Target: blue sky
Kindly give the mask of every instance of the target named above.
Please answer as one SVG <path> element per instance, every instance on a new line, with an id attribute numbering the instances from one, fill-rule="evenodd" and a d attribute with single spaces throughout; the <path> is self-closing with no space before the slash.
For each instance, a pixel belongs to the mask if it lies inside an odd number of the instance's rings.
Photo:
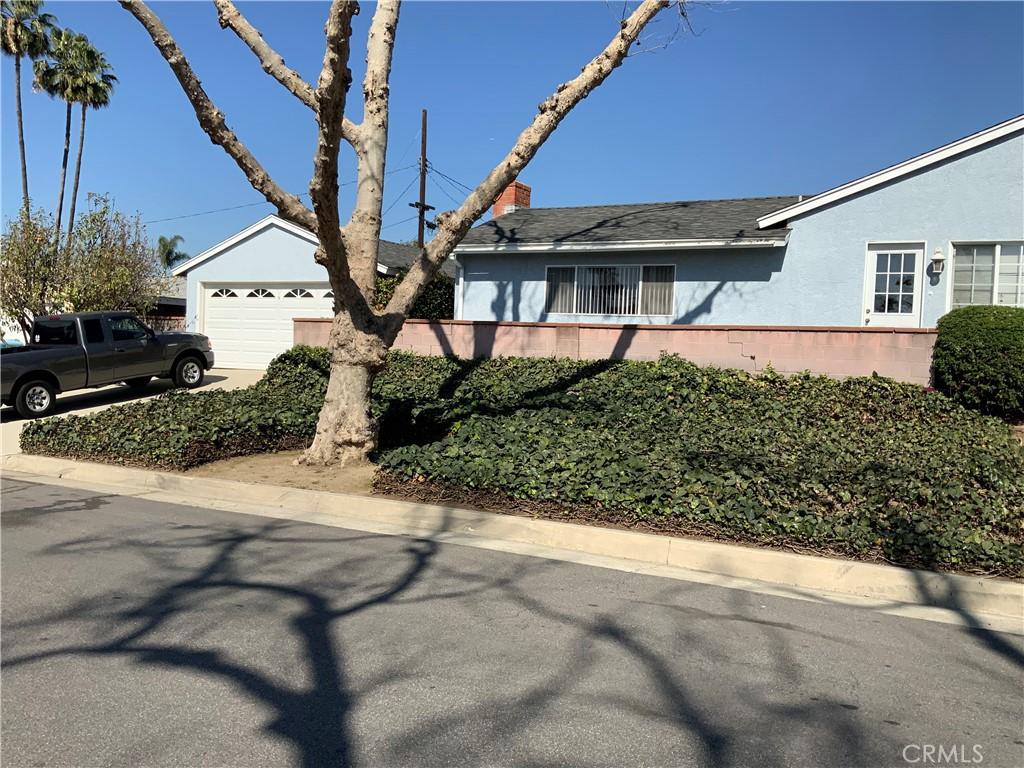
<path id="1" fill-rule="evenodd" d="M 1024 112 L 1024 3 L 733 2 L 692 9 L 693 32 L 683 31 L 669 47 L 632 57 L 572 113 L 520 178 L 533 187 L 534 206 L 547 206 L 815 193 Z M 384 236 L 396 240 L 414 238 L 413 209 L 415 168 L 420 108 L 430 110 L 429 157 L 435 166 L 458 181 L 474 186 L 507 150 L 543 98 L 580 68 L 614 34 L 617 4 L 584 2 L 455 3 L 409 2 L 403 9 L 393 70 L 391 136 Z M 61 24 L 85 33 L 104 51 L 121 79 L 110 108 L 90 114 L 81 190 L 110 193 L 120 209 L 140 212 L 152 235 L 182 234 L 186 251 L 195 254 L 270 212 L 268 204 L 168 221 L 159 220 L 260 201 L 232 162 L 206 138 L 171 72 L 137 22 L 114 2 L 47 2 Z M 219 29 L 212 3 L 157 2 L 152 5 L 172 31 L 230 124 L 281 184 L 296 193 L 307 191 L 316 132 L 310 112 L 262 72 L 251 53 L 230 32 Z M 313 81 L 319 70 L 326 3 L 262 2 L 238 5 L 293 67 Z M 55 207 L 64 118 L 62 105 L 24 88 L 31 193 L 37 205 Z M 13 103 L 13 66 L 5 56 L 2 71 L 2 210 L 5 218 L 15 214 L 21 199 Z M 368 4 L 357 19 L 353 67 L 357 84 L 362 74 L 363 39 L 373 10 Z M 427 201 L 442 210 L 454 204 L 432 180 Z M 676 21 L 668 13 L 652 30 L 658 41 L 672 33 Z M 355 178 L 351 155 L 343 158 L 341 182 Z M 348 115 L 359 119 L 359 86 L 352 90 Z"/>

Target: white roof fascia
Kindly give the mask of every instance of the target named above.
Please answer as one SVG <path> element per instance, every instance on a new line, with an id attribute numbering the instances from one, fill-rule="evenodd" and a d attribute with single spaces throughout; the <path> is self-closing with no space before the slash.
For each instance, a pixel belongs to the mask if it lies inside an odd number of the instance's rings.
<path id="1" fill-rule="evenodd" d="M 890 167 L 857 179 L 756 219 L 760 228 L 774 226 L 793 218 L 903 177 L 927 167 L 967 152 L 1020 130 L 1024 130 L 1024 115 L 1021 115 Z"/>
<path id="2" fill-rule="evenodd" d="M 612 252 L 642 250 L 715 249 L 782 247 L 788 242 L 788 232 L 785 236 L 737 239 L 646 240 L 603 242 L 540 242 L 489 244 L 472 244 L 460 245 L 455 248 L 454 254 L 492 253 L 569 252 Z"/>
<path id="3" fill-rule="evenodd" d="M 257 222 L 175 267 L 171 271 L 171 276 L 180 276 L 185 274 L 201 264 L 219 255 L 239 243 L 271 226 L 277 226 L 315 245 L 320 244 L 315 234 L 276 215 L 270 214 Z M 378 262 L 377 267 L 378 273 L 386 275 L 393 273 L 388 267 Z"/>

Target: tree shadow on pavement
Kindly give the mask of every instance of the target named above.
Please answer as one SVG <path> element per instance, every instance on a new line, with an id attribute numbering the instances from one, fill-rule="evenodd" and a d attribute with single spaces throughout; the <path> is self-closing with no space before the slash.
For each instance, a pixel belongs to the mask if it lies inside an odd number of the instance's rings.
<path id="1" fill-rule="evenodd" d="M 487 668 L 466 682 L 472 694 L 457 706 L 441 707 L 423 690 L 422 707 L 382 744 L 374 764 L 552 764 L 561 760 L 520 749 L 526 734 L 578 711 L 610 710 L 638 720 L 692 750 L 678 761 L 722 768 L 751 764 L 751 742 L 756 743 L 758 766 L 787 766 L 795 734 L 811 730 L 821 745 L 815 763 L 871 766 L 882 757 L 867 744 L 860 719 L 842 700 L 824 694 L 819 701 L 796 703 L 784 691 L 800 679 L 801 666 L 790 640 L 806 636 L 843 644 L 844 638 L 756 617 L 739 596 L 726 612 L 693 608 L 705 586 L 665 581 L 650 601 L 630 601 L 614 608 L 576 604 L 543 586 L 559 582 L 574 565 L 491 552 L 493 568 L 483 569 L 459 557 L 460 547 L 440 544 L 448 524 L 421 538 L 385 537 L 282 521 L 247 524 L 183 523 L 172 516 L 155 525 L 110 530 L 58 541 L 40 552 L 42 557 L 104 557 L 119 553 L 142 559 L 149 580 L 114 592 L 104 590 L 42 615 L 7 622 L 3 666 L 5 673 L 58 657 L 115 658 L 228 683 L 239 697 L 271 712 L 262 729 L 291 746 L 302 766 L 349 766 L 361 762 L 353 732 L 353 713 L 370 698 L 396 695 L 391 685 L 427 674 L 413 662 L 433 663 L 442 651 L 464 652 L 468 639 L 448 636 L 442 628 L 418 651 L 410 651 L 398 630 L 357 645 L 347 624 L 383 607 L 388 617 L 426 602 L 432 616 L 443 615 L 441 603 L 480 618 L 482 628 L 514 618 L 526 652 L 537 654 L 531 678 L 489 688 L 482 677 L 500 677 L 503 670 Z M 740 630 L 753 641 L 772 685 L 751 684 L 740 714 L 725 716 L 736 694 L 693 672 L 703 663 L 748 664 L 708 637 Z M 259 613 L 256 627 L 288 639 L 301 668 L 271 668 L 259 654 L 241 654 L 226 641 L 219 624 L 233 604 Z M 91 641 L 38 650 L 32 630 L 57 627 L 65 622 L 93 622 Z M 309 544 L 326 553 L 316 565 L 299 566 Z M 382 644 L 395 646 L 380 669 L 369 660 Z M 97 495 L 77 509 L 91 511 L 108 500 Z M 630 753 L 642 756 L 647 745 L 639 732 Z M 577 754 L 572 764 L 584 765 L 588 758 Z M 618 580 L 643 578 L 619 573 Z"/>

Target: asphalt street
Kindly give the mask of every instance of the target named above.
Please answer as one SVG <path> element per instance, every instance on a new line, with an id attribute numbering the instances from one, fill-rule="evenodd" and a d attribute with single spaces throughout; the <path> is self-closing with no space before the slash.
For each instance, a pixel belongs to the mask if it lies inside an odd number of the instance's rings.
<path id="1" fill-rule="evenodd" d="M 2 488 L 2 761 L 4 766 L 601 766 L 895 766 L 966 763 L 1014 768 L 1024 765 L 1024 638 L 824 604 L 403 537 L 378 535 L 5 479 Z"/>

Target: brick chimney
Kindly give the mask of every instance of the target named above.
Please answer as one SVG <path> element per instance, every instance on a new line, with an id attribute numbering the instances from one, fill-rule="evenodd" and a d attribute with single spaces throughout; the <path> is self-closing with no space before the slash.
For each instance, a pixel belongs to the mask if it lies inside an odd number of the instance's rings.
<path id="1" fill-rule="evenodd" d="M 493 207 L 493 218 L 497 218 L 505 214 L 510 213 L 518 209 L 530 207 L 531 193 L 531 187 L 514 180 L 497 198 Z"/>

